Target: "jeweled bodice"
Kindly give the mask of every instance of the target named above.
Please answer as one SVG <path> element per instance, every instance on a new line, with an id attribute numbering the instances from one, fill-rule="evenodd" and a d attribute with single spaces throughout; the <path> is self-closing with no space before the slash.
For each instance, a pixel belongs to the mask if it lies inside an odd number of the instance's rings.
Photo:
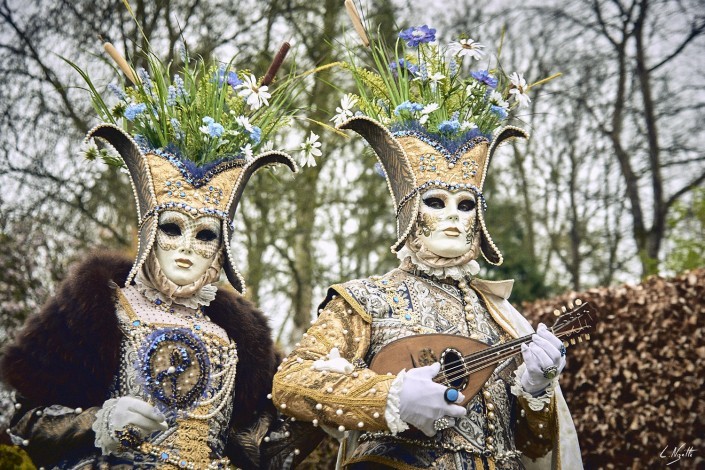
<path id="1" fill-rule="evenodd" d="M 414 335 L 441 333 L 466 336 L 490 345 L 506 341 L 510 337 L 499 326 L 488 311 L 482 294 L 470 287 L 468 282 L 446 282 L 400 269 L 396 269 L 382 276 L 353 281 L 344 284 L 346 291 L 371 315 L 371 344 L 365 361 L 369 364 L 376 353 L 385 345 L 395 340 Z M 412 439 L 380 433 L 364 434 L 354 455 L 381 455 L 389 450 L 388 441 L 393 440 L 397 449 L 407 447 L 404 452 L 426 452 L 431 449 L 462 450 L 480 453 L 489 451 L 498 460 L 502 460 L 503 468 L 514 468 L 517 463 L 511 417 L 515 399 L 509 391 L 513 372 L 518 365 L 511 359 L 500 364 L 480 392 L 467 404 L 468 414 L 457 421 L 455 426 L 440 432 L 432 439 Z M 430 362 L 436 361 L 439 357 L 432 357 Z"/>
<path id="2" fill-rule="evenodd" d="M 222 457 L 229 420 L 233 405 L 232 400 L 238 359 L 236 346 L 228 337 L 225 331 L 197 310 L 174 304 L 168 306 L 160 300 L 148 300 L 134 285 L 118 291 L 117 313 L 121 329 L 124 334 L 121 368 L 113 396 L 131 395 L 139 397 L 160 409 L 167 417 L 169 428 L 148 438 L 149 445 L 140 450 L 161 463 L 162 468 L 170 468 L 184 462 L 189 463 L 198 468 L 206 467 Z M 141 458 L 135 455 L 136 462 Z"/>

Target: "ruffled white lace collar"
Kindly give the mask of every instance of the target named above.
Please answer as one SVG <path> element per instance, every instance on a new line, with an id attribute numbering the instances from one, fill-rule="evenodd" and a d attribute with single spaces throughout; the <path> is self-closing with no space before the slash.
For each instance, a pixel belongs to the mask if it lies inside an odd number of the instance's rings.
<path id="1" fill-rule="evenodd" d="M 397 258 L 403 263 L 407 258 L 416 269 L 425 274 L 440 280 L 450 278 L 457 281 L 466 280 L 475 276 L 479 273 L 480 267 L 476 260 L 472 260 L 462 265 L 438 268 L 432 267 L 419 260 L 415 253 L 405 246 L 397 252 Z"/>
<path id="2" fill-rule="evenodd" d="M 138 291 L 150 300 L 154 301 L 158 298 L 168 306 L 174 303 L 193 309 L 197 309 L 201 306 L 207 306 L 215 299 L 217 291 L 217 286 L 210 284 L 204 286 L 192 296 L 186 297 L 169 297 L 157 289 L 139 273 L 134 280 Z"/>

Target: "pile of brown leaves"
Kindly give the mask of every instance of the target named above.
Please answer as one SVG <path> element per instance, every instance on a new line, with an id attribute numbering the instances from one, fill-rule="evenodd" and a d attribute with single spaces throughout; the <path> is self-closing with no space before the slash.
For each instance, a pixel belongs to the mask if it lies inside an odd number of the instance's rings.
<path id="1" fill-rule="evenodd" d="M 576 298 L 592 303 L 598 310 L 597 325 L 590 342 L 568 347 L 568 364 L 561 378 L 561 384 L 576 425 L 586 468 L 702 468 L 705 464 L 705 301 L 705 269 L 683 274 L 671 280 L 653 277 L 636 286 L 627 285 L 589 290 L 584 293 L 568 293 L 556 298 L 523 306 L 523 313 L 535 326 L 540 320 L 551 326 L 553 322 L 550 312 Z M 681 460 L 672 467 L 665 466 L 676 458 L 680 448 Z"/>

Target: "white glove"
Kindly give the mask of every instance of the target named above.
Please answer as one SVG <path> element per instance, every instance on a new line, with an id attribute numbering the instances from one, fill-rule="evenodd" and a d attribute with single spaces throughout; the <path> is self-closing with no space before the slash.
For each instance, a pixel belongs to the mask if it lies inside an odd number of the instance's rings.
<path id="1" fill-rule="evenodd" d="M 327 360 L 315 360 L 312 366 L 314 370 L 335 372 L 348 375 L 353 372 L 354 366 L 348 361 L 340 356 L 339 349 L 335 347 L 330 350 Z"/>
<path id="2" fill-rule="evenodd" d="M 561 340 L 556 337 L 542 322 L 537 329 L 537 333 L 532 336 L 532 341 L 528 344 L 522 344 L 521 349 L 526 368 L 520 380 L 522 386 L 525 391 L 535 396 L 543 392 L 562 371 L 566 365 L 565 354 L 565 349 Z"/>
<path id="3" fill-rule="evenodd" d="M 134 425 L 139 429 L 143 437 L 150 435 L 154 431 L 168 429 L 165 416 L 153 406 L 138 398 L 128 396 L 124 396 L 119 398 L 115 404 L 109 419 L 109 429 L 117 430 L 121 430 L 128 425 Z"/>
<path id="4" fill-rule="evenodd" d="M 400 394 L 400 418 L 407 423 L 417 428 L 430 437 L 435 435 L 437 431 L 434 427 L 434 422 L 438 419 L 444 417 L 454 418 L 463 416 L 467 413 L 465 407 L 447 403 L 444 397 L 445 392 L 448 387 L 431 381 L 439 373 L 441 365 L 437 363 L 428 366 L 412 369 L 406 372 Z M 464 397 L 460 392 L 456 402 L 464 401 Z"/>

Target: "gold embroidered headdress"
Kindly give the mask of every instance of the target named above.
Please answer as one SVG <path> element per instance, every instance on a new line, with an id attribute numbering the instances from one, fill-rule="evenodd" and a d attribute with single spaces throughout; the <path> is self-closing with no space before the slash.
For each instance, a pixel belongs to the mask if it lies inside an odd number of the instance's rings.
<path id="1" fill-rule="evenodd" d="M 373 67 L 364 68 L 356 64 L 353 53 L 349 62 L 342 65 L 354 75 L 359 94 L 344 96 L 333 120 L 339 128 L 354 130 L 365 138 L 374 150 L 383 168 L 394 203 L 397 217 L 397 240 L 391 248 L 394 253 L 402 248 L 415 223 L 421 200 L 420 194 L 427 188 L 435 187 L 451 190 L 469 190 L 475 192 L 482 207 L 486 207 L 482 191 L 491 159 L 499 145 L 513 138 L 528 138 L 527 132 L 517 127 L 504 125 L 511 108 L 529 103 L 528 87 L 522 75 L 515 72 L 508 77 L 500 68 L 472 71 L 464 59 L 481 59 L 484 46 L 465 36 L 443 47 L 436 43 L 436 30 L 425 25 L 401 31 L 394 49 L 387 46 L 382 39 L 370 39 L 351 0 L 346 0 L 346 7 L 356 29 L 371 56 Z M 502 254 L 493 242 L 485 225 L 483 210 L 478 210 L 483 257 L 491 264 L 502 264 Z M 356 106 L 360 109 L 355 115 L 351 109 Z"/>
<path id="2" fill-rule="evenodd" d="M 230 247 L 233 231 L 233 220 L 240 198 L 249 179 L 254 172 L 266 165 L 283 164 L 295 172 L 298 168 L 291 157 L 282 152 L 268 151 L 253 157 L 253 152 L 260 148 L 273 131 L 283 126 L 292 112 L 289 105 L 291 90 L 286 81 L 272 92 L 268 87 L 288 48 L 288 43 L 280 51 L 264 80 L 259 81 L 250 73 L 236 71 L 231 64 L 206 64 L 199 58 L 194 65 L 186 53 L 182 52 L 183 68 L 180 74 L 170 75 L 169 67 L 162 64 L 150 51 L 146 52 L 150 70 L 139 69 L 135 72 L 110 44 L 106 44 L 106 49 L 134 85 L 121 88 L 113 85 L 109 87 L 118 98 L 118 103 L 111 108 L 106 105 L 86 74 L 72 64 L 89 84 L 94 102 L 104 123 L 92 128 L 86 136 L 85 151 L 88 158 L 103 157 L 108 163 L 116 163 L 105 149 L 98 150 L 92 139 L 98 139 L 109 144 L 117 151 L 130 177 L 136 201 L 139 224 L 139 240 L 137 257 L 127 279 L 127 285 L 137 275 L 150 254 L 156 238 L 159 214 L 165 210 L 175 210 L 193 217 L 208 215 L 221 218 L 225 254 L 224 267 L 228 280 L 239 292 L 244 293 L 245 283 L 237 269 Z"/>

